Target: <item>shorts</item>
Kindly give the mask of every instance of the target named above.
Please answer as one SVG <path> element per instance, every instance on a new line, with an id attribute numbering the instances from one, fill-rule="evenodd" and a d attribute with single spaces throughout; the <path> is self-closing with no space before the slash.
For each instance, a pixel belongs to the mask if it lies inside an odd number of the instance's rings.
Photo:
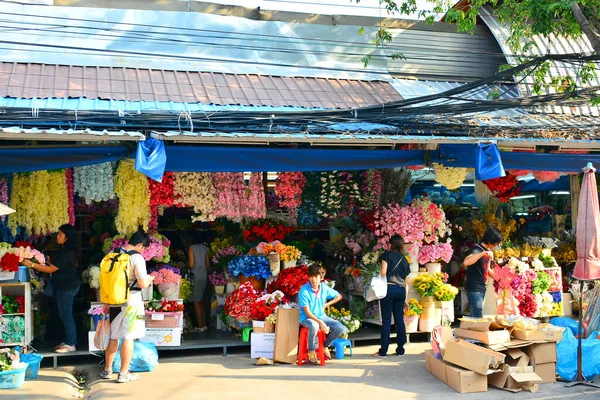
<path id="1" fill-rule="evenodd" d="M 141 295 L 140 291 L 135 293 L 132 293 L 131 300 L 138 300 L 135 298 L 139 295 L 139 302 L 137 301 L 130 305 L 111 307 L 109 316 L 110 320 L 111 339 L 138 339 L 145 336 L 145 313 L 143 301 L 141 299 Z"/>

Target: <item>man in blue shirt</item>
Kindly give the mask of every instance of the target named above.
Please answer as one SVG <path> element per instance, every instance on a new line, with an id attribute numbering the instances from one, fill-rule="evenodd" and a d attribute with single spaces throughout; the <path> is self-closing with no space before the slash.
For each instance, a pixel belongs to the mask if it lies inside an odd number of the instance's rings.
<path id="1" fill-rule="evenodd" d="M 347 328 L 340 322 L 325 315 L 325 309 L 341 300 L 342 296 L 338 292 L 321 282 L 320 267 L 318 264 L 311 264 L 308 268 L 309 282 L 302 286 L 298 294 L 298 300 L 300 308 L 300 321 L 302 325 L 308 329 L 308 353 L 309 361 L 317 364 L 316 348 L 318 347 L 317 334 L 320 329 L 328 335 L 324 344 L 326 355 L 330 360 L 331 356 L 328 348 L 334 340 L 348 332 Z"/>

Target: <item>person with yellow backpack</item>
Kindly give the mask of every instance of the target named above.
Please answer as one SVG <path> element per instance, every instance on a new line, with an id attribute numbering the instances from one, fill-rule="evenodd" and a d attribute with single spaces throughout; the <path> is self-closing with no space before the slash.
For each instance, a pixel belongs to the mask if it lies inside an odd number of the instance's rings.
<path id="1" fill-rule="evenodd" d="M 121 369 L 117 379 L 117 383 L 125 383 L 138 380 L 140 376 L 129 372 L 129 366 L 134 352 L 134 340 L 145 336 L 144 304 L 142 299 L 141 290 L 151 285 L 153 277 L 147 274 L 146 263 L 141 254 L 147 249 L 150 243 L 150 239 L 146 233 L 140 231 L 133 234 L 126 246 L 106 255 L 100 264 L 100 297 L 102 302 L 109 307 L 110 332 L 110 340 L 105 352 L 106 362 L 105 370 L 101 374 L 102 379 L 111 379 L 113 374 L 111 368 L 119 346 L 119 340 L 123 340 L 120 347 Z"/>

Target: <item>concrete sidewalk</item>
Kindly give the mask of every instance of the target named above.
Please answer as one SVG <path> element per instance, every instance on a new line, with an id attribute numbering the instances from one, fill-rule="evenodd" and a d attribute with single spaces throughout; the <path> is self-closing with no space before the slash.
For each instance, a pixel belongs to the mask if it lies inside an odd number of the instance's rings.
<path id="1" fill-rule="evenodd" d="M 430 347 L 428 343 L 410 344 L 404 357 L 390 356 L 386 359 L 377 359 L 371 356 L 379 346 L 365 346 L 354 349 L 354 357 L 343 360 L 332 360 L 324 368 L 308 364 L 302 367 L 292 365 L 256 366 L 248 355 L 178 357 L 163 358 L 152 373 L 143 373 L 139 381 L 127 384 L 118 384 L 114 381 L 94 381 L 101 370 L 97 367 L 87 369 L 90 386 L 88 398 L 93 399 L 239 399 L 292 399 L 305 400 L 308 396 L 312 399 L 369 399 L 384 398 L 436 400 L 442 399 L 561 399 L 577 396 L 583 399 L 600 399 L 600 390 L 579 387 L 568 389 L 561 383 L 540 385 L 538 393 L 523 392 L 515 394 L 491 388 L 487 393 L 459 394 L 426 371 L 423 352 Z"/>
<path id="2" fill-rule="evenodd" d="M 73 375 L 73 368 L 62 368 L 58 369 L 44 368 L 40 370 L 37 379 L 26 381 L 20 389 L 0 389 L 0 398 L 14 400 L 52 400 L 73 399 L 78 398 L 80 392 L 78 383 Z"/>

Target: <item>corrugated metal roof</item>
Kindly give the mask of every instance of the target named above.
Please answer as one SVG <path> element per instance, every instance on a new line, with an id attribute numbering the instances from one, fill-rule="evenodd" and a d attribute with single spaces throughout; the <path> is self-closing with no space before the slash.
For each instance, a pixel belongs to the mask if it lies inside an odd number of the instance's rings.
<path id="1" fill-rule="evenodd" d="M 107 140 L 122 141 L 135 140 L 133 141 L 145 140 L 145 135 L 139 131 L 107 130 L 77 129 L 45 129 L 31 128 L 27 129 L 19 127 L 0 127 L 0 139 L 27 140 L 35 139 L 38 140 L 50 140 L 54 141 L 61 140 L 75 141 L 98 140 Z"/>
<path id="2" fill-rule="evenodd" d="M 68 65 L 29 64 L 0 62 L 0 96 L 18 98 L 50 98 L 81 97 L 96 99 L 197 103 L 224 105 L 233 104 L 265 106 L 289 106 L 333 108 L 352 108 L 385 103 L 402 98 L 387 82 L 303 77 L 288 77 L 185 71 L 154 70 L 133 68 L 91 67 Z"/>
<path id="3" fill-rule="evenodd" d="M 556 36 L 552 34 L 547 37 L 538 36 L 534 37 L 535 46 L 529 51 L 529 55 L 534 56 L 542 56 L 548 54 L 558 55 L 580 53 L 589 54 L 595 52 L 585 34 L 576 40 Z M 506 54 L 512 53 L 508 45 L 508 39 L 510 35 L 509 29 L 501 24 L 493 13 L 492 8 L 486 6 L 480 9 L 480 16 L 485 23 L 489 28 Z M 600 115 L 600 107 L 583 106 L 577 107 L 570 107 L 548 106 L 539 111 L 569 114 L 582 115 L 589 114 L 597 116 Z M 574 78 L 577 74 L 579 68 L 575 65 L 561 62 L 552 62 L 552 65 L 546 77 L 546 82 L 550 82 L 552 77 L 563 77 L 569 75 Z M 520 83 L 518 87 L 523 96 L 534 96 L 533 87 L 536 79 L 530 75 L 521 80 L 519 76 Z M 600 77 L 596 76 L 588 86 L 596 86 L 600 85 Z M 544 88 L 546 93 L 555 93 L 554 89 L 548 86 Z M 511 62 L 516 63 L 515 57 L 507 57 Z"/>
<path id="4" fill-rule="evenodd" d="M 395 39 L 383 51 L 370 43 L 378 27 L 366 25 L 364 35 L 359 35 L 359 25 L 325 25 L 253 20 L 235 17 L 181 12 L 19 5 L 0 2 L 3 21 L 1 61 L 16 61 L 24 63 L 56 64 L 194 71 L 281 76 L 301 76 L 369 80 L 391 80 L 391 74 L 396 76 L 448 80 L 473 80 L 497 71 L 499 65 L 505 63 L 502 51 L 489 32 L 480 29 L 474 34 L 457 33 L 455 28 L 443 23 L 428 25 L 422 22 L 402 21 L 402 28 L 391 27 L 390 32 Z M 393 61 L 390 56 L 394 53 L 403 53 L 407 59 Z M 361 60 L 366 55 L 372 55 L 368 68 L 363 68 Z"/>

